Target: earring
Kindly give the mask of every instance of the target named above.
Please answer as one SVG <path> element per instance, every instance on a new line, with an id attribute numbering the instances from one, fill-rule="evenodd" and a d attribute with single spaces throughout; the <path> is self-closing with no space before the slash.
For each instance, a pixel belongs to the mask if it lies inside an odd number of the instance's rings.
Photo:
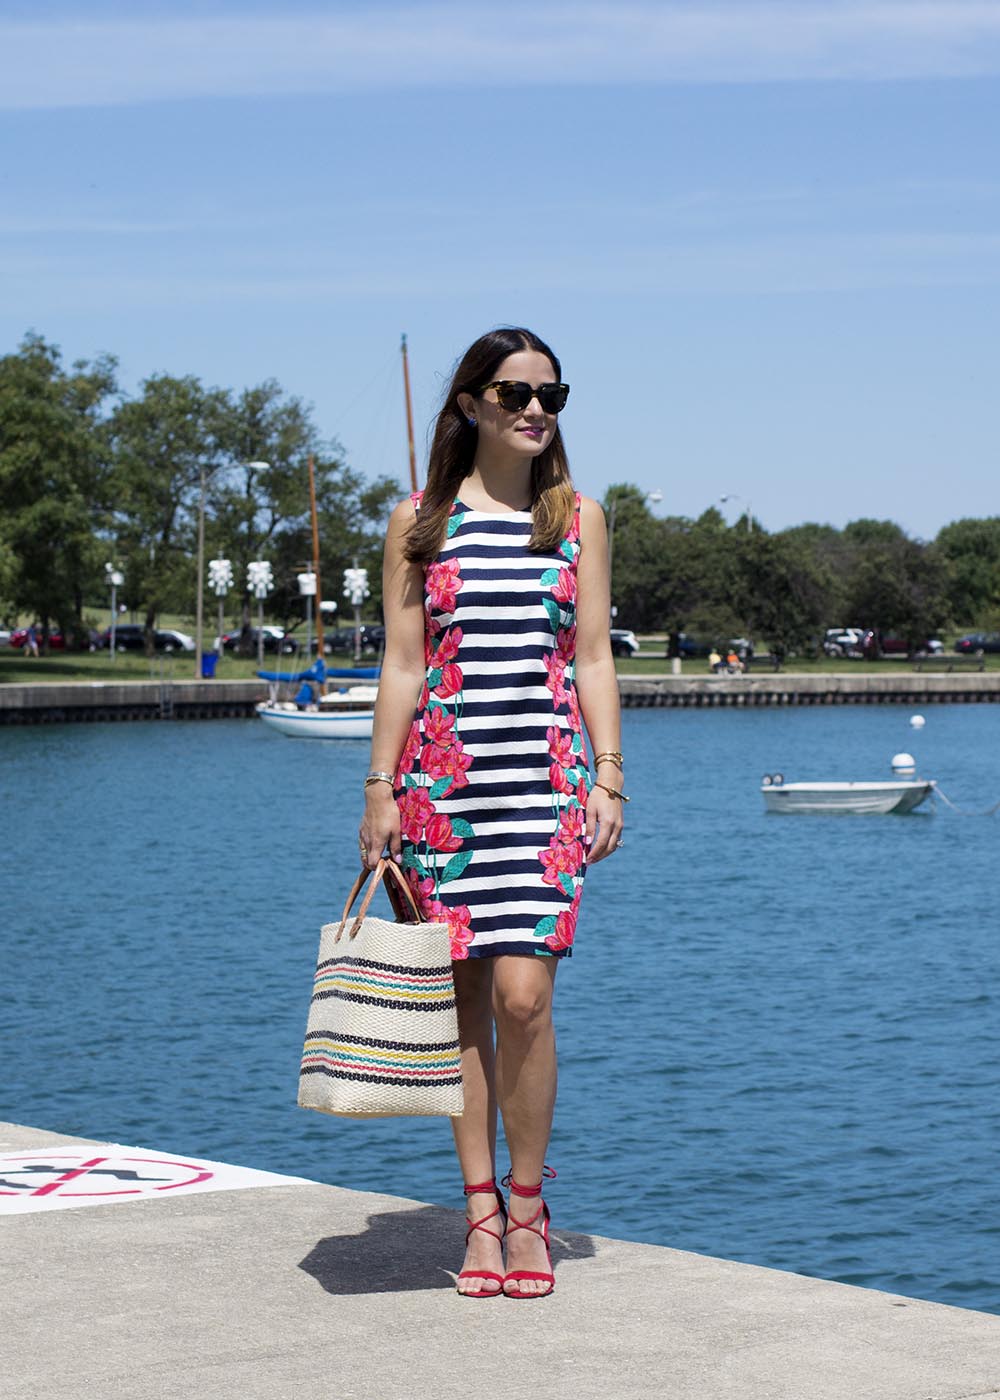
<path id="1" fill-rule="evenodd" d="M 477 419 L 470 417 L 466 420 L 470 426 L 477 427 Z"/>

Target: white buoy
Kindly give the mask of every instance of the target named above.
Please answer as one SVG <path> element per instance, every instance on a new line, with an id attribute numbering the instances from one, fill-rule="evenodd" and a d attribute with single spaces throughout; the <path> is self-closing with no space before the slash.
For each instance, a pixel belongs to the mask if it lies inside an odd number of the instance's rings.
<path id="1" fill-rule="evenodd" d="M 908 753 L 904 752 L 900 752 L 893 756 L 891 761 L 891 765 L 894 775 L 899 776 L 903 776 L 907 774 L 915 773 L 916 765 L 914 757 Z"/>
<path id="2" fill-rule="evenodd" d="M 909 722 L 912 729 L 922 729 L 925 725 L 926 721 L 924 715 L 916 714 L 911 717 Z"/>

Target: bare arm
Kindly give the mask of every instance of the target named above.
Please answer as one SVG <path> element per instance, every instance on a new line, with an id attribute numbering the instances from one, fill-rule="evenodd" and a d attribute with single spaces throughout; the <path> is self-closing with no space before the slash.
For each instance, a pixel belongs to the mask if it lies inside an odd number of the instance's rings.
<path id="1" fill-rule="evenodd" d="M 577 573 L 578 594 L 577 599 L 576 670 L 580 707 L 594 754 L 620 750 L 621 739 L 619 687 L 610 645 L 610 595 L 606 525 L 603 512 L 597 502 L 585 497 L 581 501 L 581 544 Z M 593 864 L 614 850 L 623 828 L 623 803 L 595 786 L 587 803 L 588 864 Z M 621 789 L 622 773 L 616 765 L 606 762 L 600 765 L 597 778 L 612 788 Z"/>
<path id="2" fill-rule="evenodd" d="M 394 508 L 388 524 L 383 567 L 383 601 L 386 630 L 386 642 L 374 715 L 370 770 L 395 774 L 411 725 L 416 704 L 425 675 L 424 648 L 423 568 L 404 559 L 403 536 L 414 518 L 414 507 L 408 499 Z M 399 815 L 389 783 L 377 782 L 365 789 L 365 809 L 358 837 L 365 850 L 363 861 L 373 868 L 387 845 L 394 860 L 401 860 Z"/>

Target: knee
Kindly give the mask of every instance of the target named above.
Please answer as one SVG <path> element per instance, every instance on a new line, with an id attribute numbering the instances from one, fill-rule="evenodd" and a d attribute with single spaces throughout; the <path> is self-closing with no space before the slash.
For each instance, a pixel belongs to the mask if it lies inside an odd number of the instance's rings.
<path id="1" fill-rule="evenodd" d="M 547 1028 L 551 1023 L 551 998 L 547 990 L 525 987 L 510 990 L 497 997 L 495 1011 L 498 1026 L 510 1032 L 530 1037 Z"/>

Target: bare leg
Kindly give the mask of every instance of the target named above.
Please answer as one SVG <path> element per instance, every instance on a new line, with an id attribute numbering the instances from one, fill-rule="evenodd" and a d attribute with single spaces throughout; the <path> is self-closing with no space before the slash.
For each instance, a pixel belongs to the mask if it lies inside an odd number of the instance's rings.
<path id="1" fill-rule="evenodd" d="M 496 958 L 493 985 L 497 1038 L 496 1076 L 498 1096 L 510 1153 L 514 1180 L 525 1186 L 540 1182 L 551 1130 L 557 1083 L 556 1053 L 552 1005 L 557 958 L 509 956 Z M 507 1251 L 507 1270 L 548 1270 L 543 1240 L 529 1230 L 512 1232 Z M 510 1197 L 511 1218 L 528 1222 L 539 1208 L 540 1198 Z M 543 1292 L 548 1286 L 541 1281 L 522 1280 L 510 1286 L 524 1292 Z"/>
<path id="2" fill-rule="evenodd" d="M 482 958 L 453 963 L 462 1059 L 464 1114 L 451 1120 L 464 1183 L 483 1183 L 494 1179 L 497 1127 L 492 996 L 494 958 Z M 462 1269 L 483 1269 L 502 1274 L 502 1247 L 499 1239 L 492 1241 L 486 1231 L 502 1234 L 502 1218 L 496 1217 L 482 1230 L 471 1233 Z M 478 1193 L 468 1197 L 466 1207 L 469 1220 L 481 1219 L 497 1207 L 493 1193 Z M 497 1292 L 499 1286 L 490 1279 L 462 1279 L 457 1286 L 462 1293 Z"/>

